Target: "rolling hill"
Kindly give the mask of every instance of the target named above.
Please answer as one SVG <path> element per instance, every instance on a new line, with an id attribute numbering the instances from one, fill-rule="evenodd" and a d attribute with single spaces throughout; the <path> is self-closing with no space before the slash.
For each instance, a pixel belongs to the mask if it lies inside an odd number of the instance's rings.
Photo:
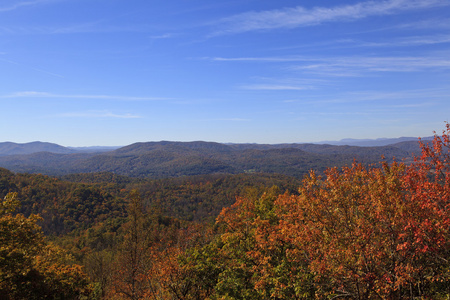
<path id="1" fill-rule="evenodd" d="M 277 173 L 300 178 L 311 169 L 322 171 L 331 166 L 339 166 L 348 165 L 354 160 L 365 163 L 377 163 L 383 155 L 388 160 L 395 158 L 399 160 L 411 157 L 412 153 L 421 154 L 418 141 L 408 141 L 390 145 L 377 147 L 368 147 L 309 144 L 225 144 L 199 141 L 193 142 L 176 142 L 162 141 L 158 142 L 137 143 L 106 152 L 94 152 L 78 151 L 53 144 L 36 142 L 23 145 L 11 143 L 0 144 L 0 166 L 15 172 L 40 173 L 50 175 L 62 175 L 76 173 L 111 172 L 120 175 L 145 178 L 159 178 L 211 174 L 232 174 L 261 172 L 266 173 Z M 9 153 L 17 153 L 14 155 L 6 155 Z"/>
<path id="2" fill-rule="evenodd" d="M 4 142 L 0 144 L 0 156 L 13 155 L 19 155 L 30 154 L 40 152 L 47 152 L 63 154 L 75 153 L 77 151 L 52 143 L 38 142 L 22 143 Z"/>

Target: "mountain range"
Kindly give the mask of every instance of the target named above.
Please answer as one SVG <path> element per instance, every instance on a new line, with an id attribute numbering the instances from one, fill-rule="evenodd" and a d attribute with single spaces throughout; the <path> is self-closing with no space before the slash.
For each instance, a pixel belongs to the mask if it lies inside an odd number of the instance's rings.
<path id="1" fill-rule="evenodd" d="M 122 147 L 100 147 L 70 148 L 51 143 L 35 142 L 24 144 L 19 144 L 8 142 L 0 144 L 0 166 L 15 172 L 28 173 L 40 173 L 50 175 L 63 175 L 75 173 L 109 172 L 133 177 L 160 178 L 207 174 L 231 174 L 260 172 L 269 173 L 277 173 L 300 178 L 312 169 L 322 172 L 328 167 L 348 165 L 354 160 L 365 163 L 377 163 L 383 155 L 387 160 L 398 159 L 396 160 L 410 159 L 413 154 L 420 155 L 420 147 L 417 138 L 388 139 L 396 143 L 380 146 L 360 146 L 321 144 L 226 144 L 199 141 L 193 142 L 172 142 L 168 141 L 137 143 Z M 370 140 L 359 141 L 368 145 Z M 377 142 L 388 142 L 384 139 Z"/>
<path id="2" fill-rule="evenodd" d="M 365 147 L 384 146 L 394 144 L 402 142 L 412 141 L 416 141 L 419 139 L 416 137 L 401 137 L 399 138 L 389 138 L 367 139 L 353 139 L 349 138 L 338 141 L 324 141 L 317 143 L 320 144 L 342 145 L 355 146 Z M 421 139 L 425 141 L 434 139 L 430 136 Z"/>
<path id="3" fill-rule="evenodd" d="M 37 142 L 25 143 L 23 144 L 10 142 L 6 142 L 0 143 L 0 156 L 11 155 L 17 155 L 30 154 L 38 152 L 47 152 L 63 154 L 67 154 L 76 152 L 77 151 L 72 149 L 55 144 L 51 143 L 41 142 L 35 141 Z"/>

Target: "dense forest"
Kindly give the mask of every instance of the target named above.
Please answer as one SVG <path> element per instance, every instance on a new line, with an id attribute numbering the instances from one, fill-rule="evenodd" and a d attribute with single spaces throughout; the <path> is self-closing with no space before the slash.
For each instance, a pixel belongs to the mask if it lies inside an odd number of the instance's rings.
<path id="1" fill-rule="evenodd" d="M 306 150 L 289 147 L 256 149 L 232 149 L 214 144 L 190 145 L 168 145 L 144 144 L 116 150 L 88 162 L 99 172 L 50 175 L 19 173 L 0 168 L 0 273 L 0 299 L 339 299 L 448 299 L 450 295 L 450 124 L 441 135 L 436 135 L 431 144 L 422 143 L 420 152 L 411 144 L 374 150 L 379 160 L 374 162 L 373 156 L 363 162 L 350 159 L 351 151 L 344 153 L 348 147 L 327 149 L 309 145 L 328 153 L 313 153 L 321 164 L 319 169 L 305 171 L 309 160 L 298 160 L 298 153 L 311 153 Z M 152 160 L 161 156 L 161 170 L 168 170 L 166 176 L 147 176 L 144 159 Z M 105 168 L 109 159 L 116 161 L 118 157 L 133 170 L 126 174 Z M 410 147 L 420 155 L 401 161 L 392 157 Z M 191 162 L 191 169 L 179 171 L 178 166 L 169 164 L 179 160 Z M 216 168 L 214 172 L 191 172 L 199 165 Z M 331 155 L 347 158 L 337 165 L 328 159 Z M 205 164 L 208 153 L 221 153 L 221 162 L 212 154 Z M 178 156 L 178 147 L 183 147 L 189 155 Z M 242 168 L 229 170 L 232 161 Z M 260 164 L 265 168 L 255 169 Z"/>

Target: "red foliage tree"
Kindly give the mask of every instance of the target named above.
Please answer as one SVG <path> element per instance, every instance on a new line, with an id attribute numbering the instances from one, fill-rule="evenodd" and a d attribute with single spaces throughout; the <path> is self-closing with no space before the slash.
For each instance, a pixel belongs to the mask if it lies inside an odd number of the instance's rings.
<path id="1" fill-rule="evenodd" d="M 284 231 L 289 241 L 296 243 L 298 255 L 307 255 L 309 262 L 309 268 L 316 276 L 317 296 L 347 297 L 355 299 L 421 297 L 437 297 L 450 294 L 449 272 L 450 242 L 450 202 L 449 125 L 441 137 L 435 136 L 433 146 L 423 145 L 422 156 L 409 166 L 395 162 L 390 165 L 383 163 L 381 168 L 364 166 L 356 163 L 339 171 L 337 168 L 327 169 L 324 180 L 312 172 L 305 179 L 300 189 L 300 196 L 282 196 L 276 201 L 283 215 Z"/>

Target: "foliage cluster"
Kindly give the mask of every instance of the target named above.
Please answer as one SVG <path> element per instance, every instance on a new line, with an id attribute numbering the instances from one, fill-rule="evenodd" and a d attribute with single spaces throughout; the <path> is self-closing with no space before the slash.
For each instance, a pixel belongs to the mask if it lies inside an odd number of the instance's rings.
<path id="1" fill-rule="evenodd" d="M 14 299 L 79 299 L 90 294 L 91 287 L 87 276 L 82 270 L 81 266 L 73 263 L 73 259 L 66 251 L 55 245 L 45 241 L 42 231 L 36 223 L 40 218 L 34 214 L 27 218 L 21 214 L 13 214 L 19 203 L 16 199 L 16 194 L 10 192 L 0 204 L 0 297 L 5 300 Z"/>

